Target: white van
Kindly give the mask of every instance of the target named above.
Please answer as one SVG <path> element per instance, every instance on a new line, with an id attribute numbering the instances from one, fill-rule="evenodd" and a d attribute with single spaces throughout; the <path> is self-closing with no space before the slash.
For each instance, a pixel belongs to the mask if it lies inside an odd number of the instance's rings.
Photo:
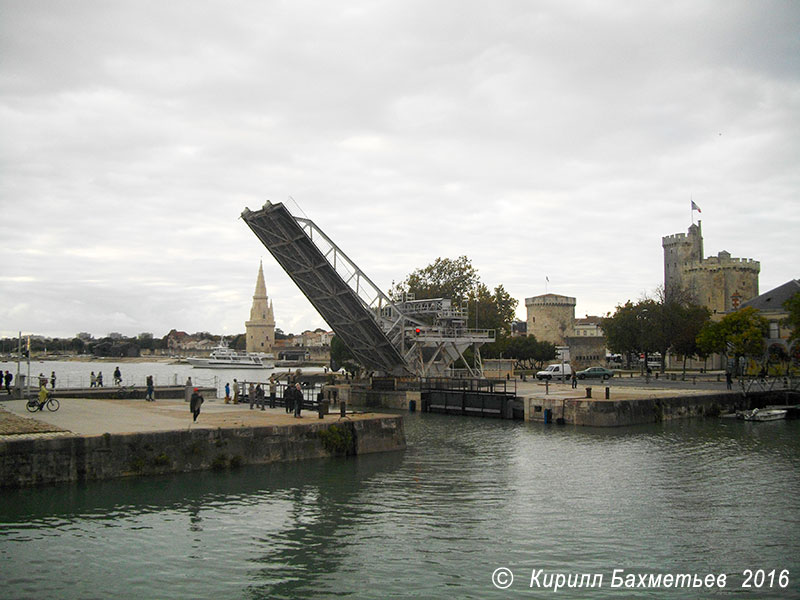
<path id="1" fill-rule="evenodd" d="M 553 378 L 561 378 L 566 379 L 571 377 L 572 373 L 570 365 L 566 363 L 562 364 L 551 364 L 544 370 L 536 373 L 536 378 L 540 380 L 549 380 Z"/>

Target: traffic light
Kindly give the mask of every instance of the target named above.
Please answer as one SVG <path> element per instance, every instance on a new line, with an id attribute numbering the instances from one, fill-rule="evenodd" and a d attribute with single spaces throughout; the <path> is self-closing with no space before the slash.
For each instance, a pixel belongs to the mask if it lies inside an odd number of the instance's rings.
<path id="1" fill-rule="evenodd" d="M 417 327 L 415 330 L 415 334 L 418 335 L 421 333 L 421 328 Z"/>

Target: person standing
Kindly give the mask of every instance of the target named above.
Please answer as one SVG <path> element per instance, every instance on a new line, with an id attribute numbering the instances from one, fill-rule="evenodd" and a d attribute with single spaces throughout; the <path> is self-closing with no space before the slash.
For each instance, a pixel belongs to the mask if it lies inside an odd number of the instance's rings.
<path id="1" fill-rule="evenodd" d="M 190 400 L 190 411 L 193 416 L 193 422 L 197 422 L 196 421 L 200 413 L 200 408 L 203 402 L 204 402 L 204 398 L 199 394 L 199 389 L 194 387 Z"/>
<path id="2" fill-rule="evenodd" d="M 54 390 L 55 390 L 56 384 L 56 375 L 54 371 L 53 372 L 52 370 L 50 379 L 51 385 L 51 389 Z"/>
<path id="3" fill-rule="evenodd" d="M 226 381 L 225 388 L 225 399 L 224 403 L 228 405 L 231 401 L 230 394 L 230 383 Z"/>
<path id="4" fill-rule="evenodd" d="M 153 402 L 154 400 L 153 394 L 154 390 L 153 378 L 151 374 L 146 377 L 146 398 L 145 396 L 146 401 L 150 401 Z"/>
<path id="5" fill-rule="evenodd" d="M 252 411 L 254 403 L 256 401 L 255 386 L 252 382 L 249 384 L 248 391 L 248 395 L 249 407 Z"/>
<path id="6" fill-rule="evenodd" d="M 186 402 L 190 402 L 192 393 L 193 386 L 192 382 L 191 377 L 187 377 L 187 380 L 185 386 L 185 400 Z"/>
<path id="7" fill-rule="evenodd" d="M 265 393 L 260 383 L 258 383 L 255 390 L 256 402 L 257 406 L 260 406 L 260 410 L 265 411 Z"/>
<path id="8" fill-rule="evenodd" d="M 293 386 L 287 383 L 286 387 L 284 391 L 284 397 L 285 411 L 287 414 L 293 411 L 293 390 L 294 390 Z"/>
<path id="9" fill-rule="evenodd" d="M 296 383 L 294 387 L 294 394 L 293 392 L 294 400 L 294 418 L 302 418 L 301 415 L 303 396 L 300 383 Z"/>
<path id="10" fill-rule="evenodd" d="M 726 380 L 726 384 L 727 390 L 731 390 L 732 388 L 732 375 L 730 371 L 726 371 L 726 376 L 725 374 Z"/>
<path id="11" fill-rule="evenodd" d="M 276 405 L 276 399 L 277 385 L 274 376 L 275 375 L 271 375 L 269 380 L 270 400 L 270 409 L 274 409 Z"/>
<path id="12" fill-rule="evenodd" d="M 239 386 L 238 382 L 236 378 L 234 378 L 233 381 L 233 404 L 235 405 L 239 403 Z"/>
<path id="13" fill-rule="evenodd" d="M 577 387 L 577 377 L 575 371 L 573 371 L 571 375 L 571 385 L 572 389 L 576 389 Z"/>

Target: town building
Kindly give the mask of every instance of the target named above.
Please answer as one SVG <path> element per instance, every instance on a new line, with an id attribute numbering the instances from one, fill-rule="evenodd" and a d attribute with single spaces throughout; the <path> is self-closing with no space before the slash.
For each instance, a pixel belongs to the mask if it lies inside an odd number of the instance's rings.
<path id="1" fill-rule="evenodd" d="M 272 353 L 275 341 L 275 322 L 272 302 L 268 299 L 263 272 L 263 264 L 260 262 L 250 315 L 250 319 L 245 323 L 246 333 L 246 351 L 253 353 Z"/>
<path id="2" fill-rule="evenodd" d="M 769 323 L 768 336 L 766 340 L 767 349 L 770 354 L 777 356 L 796 356 L 800 359 L 800 343 L 796 343 L 791 347 L 788 339 L 792 331 L 783 323 L 789 313 L 784 306 L 785 302 L 800 292 L 800 280 L 794 279 L 742 304 L 741 308 L 748 307 L 755 308 Z"/>
<path id="3" fill-rule="evenodd" d="M 667 298 L 678 290 L 687 292 L 696 304 L 707 307 L 713 314 L 721 315 L 736 310 L 744 303 L 758 295 L 758 278 L 760 270 L 760 263 L 752 259 L 733 258 L 729 252 L 721 251 L 715 256 L 703 258 L 702 221 L 689 227 L 687 234 L 680 233 L 663 237 L 662 242 L 664 261 L 664 288 Z"/>

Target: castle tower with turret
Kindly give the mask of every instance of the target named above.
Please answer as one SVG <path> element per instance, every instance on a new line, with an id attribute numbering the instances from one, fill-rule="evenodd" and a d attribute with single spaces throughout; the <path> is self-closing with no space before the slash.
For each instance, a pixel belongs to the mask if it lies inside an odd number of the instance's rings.
<path id="1" fill-rule="evenodd" d="M 661 238 L 664 255 L 664 282 L 665 292 L 668 297 L 677 290 L 688 292 L 695 302 L 706 307 L 714 313 L 725 313 L 735 310 L 744 302 L 758 296 L 758 278 L 760 270 L 760 263 L 752 259 L 732 258 L 730 252 L 722 251 L 715 257 L 703 258 L 703 246 L 701 222 L 690 226 L 687 234 L 675 234 Z"/>
<path id="2" fill-rule="evenodd" d="M 264 279 L 262 262 L 260 263 L 250 316 L 249 320 L 245 322 L 246 332 L 246 352 L 260 353 L 269 353 L 273 351 L 275 331 L 275 323 L 272 303 L 268 298 Z"/>
<path id="3" fill-rule="evenodd" d="M 566 337 L 573 335 L 575 323 L 575 311 L 576 301 L 575 297 L 569 297 L 556 294 L 546 294 L 526 299 L 525 303 L 527 311 L 527 334 L 535 336 L 537 340 L 550 342 L 558 346 L 566 346 Z"/>

